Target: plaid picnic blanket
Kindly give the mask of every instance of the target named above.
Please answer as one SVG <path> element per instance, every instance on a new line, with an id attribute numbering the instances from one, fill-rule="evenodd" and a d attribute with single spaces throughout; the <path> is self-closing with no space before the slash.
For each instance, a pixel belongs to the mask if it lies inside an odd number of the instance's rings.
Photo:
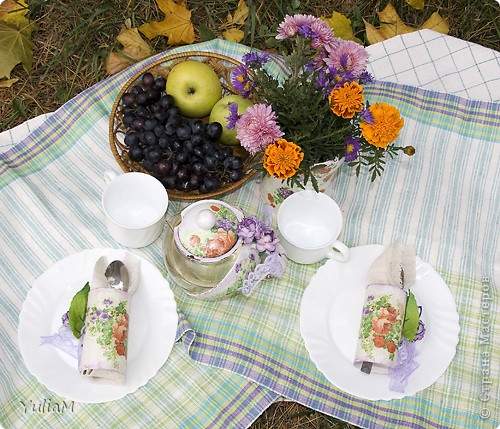
<path id="1" fill-rule="evenodd" d="M 400 236 L 416 247 L 418 256 L 432 265 L 449 286 L 457 304 L 461 329 L 456 355 L 447 371 L 431 386 L 411 397 L 390 401 L 370 401 L 355 397 L 335 388 L 311 362 L 298 328 L 301 296 L 320 263 L 306 267 L 290 262 L 282 278 L 264 282 L 250 298 L 240 297 L 210 302 L 192 299 L 172 284 L 180 314 L 179 339 L 166 363 L 147 385 L 118 401 L 96 405 L 76 404 L 70 413 L 41 413 L 22 404 L 38 404 L 46 397 L 55 402 L 62 400 L 36 381 L 24 366 L 16 341 L 19 310 L 34 280 L 57 260 L 86 248 L 117 247 L 104 229 L 100 204 L 103 171 L 110 169 L 120 172 L 108 146 L 108 117 L 114 99 L 128 78 L 158 55 L 128 69 L 83 92 L 54 113 L 20 143 L 0 156 L 0 226 L 1 266 L 0 423 L 7 427 L 83 427 L 124 425 L 132 427 L 246 427 L 275 400 L 281 396 L 365 428 L 495 428 L 500 423 L 499 380 L 498 318 L 500 184 L 500 111 L 498 103 L 471 100 L 452 95 L 390 82 L 377 82 L 366 90 L 368 99 L 396 104 L 406 121 L 399 142 L 415 146 L 417 153 L 412 158 L 402 157 L 389 161 L 382 177 L 372 184 L 368 175 L 357 177 L 344 165 L 330 192 L 344 213 L 345 225 L 340 239 L 350 246 L 390 243 Z M 221 199 L 258 215 L 263 208 L 256 179 Z M 209 50 L 239 59 L 249 48 L 221 41 L 216 41 L 178 49 Z M 149 247 L 133 251 L 151 262 L 166 276 L 159 239 Z M 171 216 L 186 204 L 175 202 L 168 207 Z M 269 66 L 279 73 L 282 63 Z"/>

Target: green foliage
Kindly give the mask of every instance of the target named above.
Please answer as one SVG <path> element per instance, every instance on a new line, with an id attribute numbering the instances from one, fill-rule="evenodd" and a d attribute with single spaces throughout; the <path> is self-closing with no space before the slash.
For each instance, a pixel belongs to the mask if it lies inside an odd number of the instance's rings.
<path id="1" fill-rule="evenodd" d="M 70 327 L 74 336 L 79 339 L 81 336 L 81 331 L 84 323 L 88 297 L 90 286 L 88 281 L 83 288 L 74 296 L 71 302 L 68 315 Z"/>
<path id="2" fill-rule="evenodd" d="M 414 294 L 410 292 L 407 301 L 405 315 L 405 319 L 402 332 L 402 336 L 406 338 L 410 341 L 413 341 L 418 330 L 420 316 L 418 306 Z"/>

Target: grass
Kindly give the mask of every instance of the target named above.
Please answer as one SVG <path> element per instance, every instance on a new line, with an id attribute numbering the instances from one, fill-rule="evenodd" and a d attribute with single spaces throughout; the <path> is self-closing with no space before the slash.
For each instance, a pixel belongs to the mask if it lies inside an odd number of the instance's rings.
<path id="1" fill-rule="evenodd" d="M 115 38 L 127 19 L 134 28 L 143 23 L 163 18 L 154 0 L 92 0 L 67 2 L 63 0 L 28 0 L 31 18 L 39 27 L 32 37 L 36 47 L 33 69 L 30 76 L 18 65 L 11 76 L 20 80 L 10 88 L 0 88 L 0 132 L 40 114 L 53 111 L 80 92 L 106 77 L 105 60 L 109 52 L 117 48 Z M 247 0 L 250 12 L 245 28 L 246 36 L 242 43 L 264 49 L 268 47 L 277 23 L 287 13 L 307 13 L 328 16 L 335 10 L 349 17 L 357 37 L 364 41 L 364 26 L 362 18 L 373 24 L 378 24 L 377 12 L 387 5 L 387 0 L 335 0 L 327 2 L 323 0 Z M 500 25 L 498 19 L 500 8 L 496 0 L 426 0 L 424 11 L 417 11 L 408 6 L 404 0 L 393 0 L 393 4 L 401 17 L 408 25 L 419 27 L 435 10 L 449 21 L 450 35 L 500 51 Z M 236 8 L 238 1 L 200 0 L 187 0 L 187 5 L 193 13 L 192 19 L 197 29 L 198 39 L 217 32 L 229 12 Z M 165 38 L 159 38 L 152 43 L 156 53 L 168 48 Z"/>
<path id="2" fill-rule="evenodd" d="M 92 0 L 78 1 L 56 0 L 27 0 L 30 11 L 30 17 L 39 27 L 32 37 L 36 47 L 33 69 L 30 76 L 18 65 L 11 76 L 20 79 L 10 88 L 0 88 L 0 132 L 10 128 L 40 114 L 53 111 L 80 92 L 105 78 L 105 61 L 109 52 L 118 48 L 115 38 L 121 28 L 127 20 L 133 28 L 152 20 L 159 20 L 163 18 L 154 0 Z M 263 49 L 272 45 L 272 34 L 277 24 L 286 13 L 308 13 L 318 16 L 330 16 L 334 9 L 350 17 L 356 37 L 365 40 L 363 18 L 373 24 L 378 24 L 377 12 L 385 7 L 389 0 L 302 0 L 247 0 L 250 12 L 245 28 L 246 36 L 242 43 Z M 450 35 L 500 51 L 500 7 L 496 0 L 426 0 L 423 11 L 417 11 L 408 6 L 404 0 L 392 0 L 394 7 L 407 25 L 418 27 L 435 11 L 447 19 L 450 27 Z M 349 429 L 354 427 L 294 403 L 280 402 L 270 407 L 254 424 L 252 429 L 335 428 Z M 217 0 L 186 0 L 187 5 L 193 13 L 192 20 L 196 27 L 198 40 L 217 33 L 228 13 L 236 8 L 238 0 L 223 1 Z M 153 40 L 154 51 L 160 52 L 168 48 L 165 38 Z"/>

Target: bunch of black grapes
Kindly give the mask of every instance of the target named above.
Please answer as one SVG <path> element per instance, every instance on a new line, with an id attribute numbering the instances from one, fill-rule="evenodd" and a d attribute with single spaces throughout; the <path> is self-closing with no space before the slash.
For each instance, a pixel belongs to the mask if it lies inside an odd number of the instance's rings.
<path id="1" fill-rule="evenodd" d="M 182 116 L 171 95 L 165 93 L 166 79 L 160 76 L 156 77 L 147 71 L 132 88 L 121 97 L 122 104 L 123 123 L 126 128 L 124 142 L 128 149 L 129 160 L 141 163 L 144 168 L 161 181 L 166 188 L 189 192 L 196 190 L 203 194 L 216 191 L 226 182 L 240 180 L 244 175 L 242 158 L 233 154 L 232 148 L 218 143 L 223 127 L 219 122 L 206 123 L 199 119 L 189 119 Z"/>

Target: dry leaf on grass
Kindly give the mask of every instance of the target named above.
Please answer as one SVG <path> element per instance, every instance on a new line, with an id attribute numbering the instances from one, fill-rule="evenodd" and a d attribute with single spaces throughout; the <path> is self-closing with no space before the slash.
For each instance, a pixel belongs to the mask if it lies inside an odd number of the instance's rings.
<path id="1" fill-rule="evenodd" d="M 244 0 L 239 0 L 236 10 L 233 15 L 229 13 L 227 19 L 229 25 L 244 25 L 247 18 L 249 14 L 249 9 L 247 5 Z"/>
<path id="2" fill-rule="evenodd" d="M 406 4 L 407 2 L 409 5 L 415 9 L 419 10 L 423 10 L 424 8 L 424 0 L 406 0 Z"/>
<path id="3" fill-rule="evenodd" d="M 106 72 L 110 75 L 114 74 L 133 64 L 133 59 L 138 61 L 149 57 L 154 53 L 152 48 L 150 46 L 140 35 L 137 28 L 123 28 L 118 35 L 116 39 L 119 43 L 123 45 L 122 53 L 110 53 L 106 61 Z"/>
<path id="4" fill-rule="evenodd" d="M 416 28 L 406 25 L 401 19 L 390 2 L 384 9 L 384 10 L 378 13 L 380 22 L 380 27 L 377 29 L 376 27 L 364 20 L 367 39 L 369 44 L 380 42 L 395 36 L 412 32 L 425 28 L 433 30 L 447 35 L 449 31 L 449 27 L 447 23 L 437 12 L 433 13 L 429 19 L 420 27 Z"/>
<path id="5" fill-rule="evenodd" d="M 22 16 L 25 17 L 28 11 L 28 7 L 25 0 L 5 0 L 0 3 L 0 20 L 7 22 L 9 22 L 9 20 L 18 16 Z"/>
<path id="6" fill-rule="evenodd" d="M 352 40 L 362 45 L 362 41 L 355 37 L 351 25 L 351 20 L 346 17 L 338 12 L 334 11 L 333 10 L 331 18 L 327 18 L 323 16 L 319 17 L 324 21 L 327 22 L 334 31 L 335 36 L 345 40 Z"/>
<path id="7" fill-rule="evenodd" d="M 2 87 L 10 87 L 17 79 L 10 79 L 10 75 L 13 69 L 17 64 L 21 63 L 27 72 L 31 71 L 33 60 L 33 51 L 36 47 L 31 40 L 31 34 L 33 29 L 32 25 L 26 16 L 28 9 L 24 0 L 19 1 L 6 0 L 0 4 L 0 59 L 0 78 L 8 78 L 5 80 L 0 81 Z"/>
<path id="8" fill-rule="evenodd" d="M 11 79 L 0 79 L 0 88 L 7 88 L 12 86 L 13 84 L 19 80 L 18 78 L 15 78 Z"/>
<path id="9" fill-rule="evenodd" d="M 234 14 L 228 13 L 227 19 L 227 23 L 221 26 L 221 29 L 223 29 L 222 37 L 226 40 L 233 42 L 238 43 L 242 41 L 244 37 L 244 33 L 241 29 L 245 22 L 249 14 L 249 8 L 244 0 L 239 0 L 237 7 Z"/>
<path id="10" fill-rule="evenodd" d="M 444 34 L 448 34 L 449 32 L 449 27 L 446 21 L 436 12 L 434 12 L 423 24 L 420 28 L 421 29 L 429 29 Z"/>
<path id="11" fill-rule="evenodd" d="M 156 37 L 161 36 L 168 37 L 168 45 L 192 44 L 195 39 L 194 28 L 191 19 L 191 12 L 185 5 L 184 0 L 179 0 L 177 4 L 172 0 L 157 0 L 158 6 L 165 16 L 164 20 L 160 21 L 152 21 L 139 27 L 139 30 L 150 40 Z"/>
<path id="12" fill-rule="evenodd" d="M 234 42 L 235 43 L 239 43 L 244 37 L 244 32 L 239 29 L 233 28 L 223 32 L 223 38 L 228 41 Z"/>

